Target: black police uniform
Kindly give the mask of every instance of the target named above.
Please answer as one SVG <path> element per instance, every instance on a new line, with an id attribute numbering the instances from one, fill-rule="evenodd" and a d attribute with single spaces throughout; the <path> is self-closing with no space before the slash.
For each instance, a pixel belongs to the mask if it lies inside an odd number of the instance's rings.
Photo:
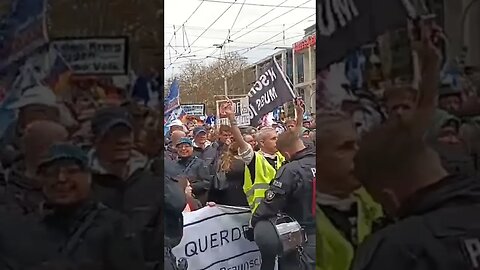
<path id="1" fill-rule="evenodd" d="M 260 204 L 252 216 L 251 223 L 254 227 L 259 221 L 268 219 L 275 216 L 277 213 L 282 212 L 297 220 L 304 229 L 308 237 L 308 242 L 304 247 L 304 255 L 301 263 L 297 253 L 290 256 L 285 256 L 279 260 L 279 264 L 280 270 L 285 269 L 314 269 L 315 265 L 315 219 L 314 214 L 316 210 L 314 199 L 314 185 L 316 162 L 315 148 L 307 147 L 292 157 L 292 159 L 278 170 L 275 179 L 271 182 L 270 187 L 266 192 L 265 198 Z"/>
<path id="2" fill-rule="evenodd" d="M 427 270 L 480 269 L 480 181 L 476 178 L 466 178 L 450 176 L 437 183 L 421 190 L 416 193 L 405 203 L 400 212 L 400 217 L 395 224 L 390 225 L 374 234 L 359 247 L 352 269 L 357 270 L 378 270 L 382 269 L 397 270 Z"/>

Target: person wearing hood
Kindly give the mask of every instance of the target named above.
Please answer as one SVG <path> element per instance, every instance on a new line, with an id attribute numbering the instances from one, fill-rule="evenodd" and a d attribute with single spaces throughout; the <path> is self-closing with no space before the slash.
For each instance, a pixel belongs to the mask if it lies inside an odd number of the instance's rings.
<path id="1" fill-rule="evenodd" d="M 316 156 L 314 148 L 305 146 L 299 136 L 298 132 L 294 130 L 290 130 L 279 135 L 277 142 L 277 148 L 286 158 L 288 162 L 278 170 L 275 177 L 270 184 L 269 189 L 265 192 L 265 197 L 253 213 L 251 220 L 251 226 L 256 230 L 256 225 L 262 221 L 267 221 L 275 216 L 279 213 L 283 213 L 295 219 L 303 228 L 307 236 L 308 241 L 303 247 L 303 251 L 293 252 L 290 254 L 286 254 L 279 259 L 279 265 L 280 269 L 315 269 L 315 240 L 316 236 L 315 225 L 315 214 L 316 210 L 315 197 L 315 192 Z M 265 234 L 255 232 L 255 242 L 261 242 L 265 241 L 258 238 Z M 303 264 L 303 268 L 299 267 Z"/>
<path id="2" fill-rule="evenodd" d="M 445 169 L 451 174 L 473 175 L 476 173 L 475 164 L 475 160 L 471 154 L 466 144 L 462 139 L 460 135 L 461 120 L 454 116 L 443 110 L 436 110 L 431 128 L 428 131 L 426 139 L 429 144 L 439 155 Z"/>
<path id="3" fill-rule="evenodd" d="M 3 197 L 5 204 L 1 207 L 6 207 L 5 209 L 10 212 L 17 212 L 23 214 L 38 213 L 39 204 L 43 199 L 41 184 L 38 178 L 37 169 L 40 162 L 47 153 L 50 146 L 56 143 L 65 142 L 68 138 L 68 133 L 65 127 L 55 122 L 44 120 L 40 120 L 32 123 L 27 126 L 21 139 L 21 147 L 24 153 L 23 158 L 12 165 L 11 169 L 5 174 L 0 184 L 5 193 Z"/>
<path id="4" fill-rule="evenodd" d="M 163 203 L 161 195 L 163 188 L 163 182 L 161 177 L 155 175 L 147 166 L 147 159 L 134 150 L 134 139 L 131 116 L 125 108 L 119 107 L 112 107 L 98 110 L 92 120 L 91 127 L 94 139 L 94 147 L 90 153 L 90 164 L 93 172 L 92 177 L 93 192 L 96 199 L 111 208 L 127 215 L 131 220 L 136 231 L 144 236 L 143 241 L 145 258 L 149 265 L 155 265 L 161 263 L 162 258 L 160 252 L 148 247 L 156 245 L 152 242 L 154 237 L 149 236 L 151 232 L 156 232 L 163 226 L 160 221 L 161 207 Z"/>

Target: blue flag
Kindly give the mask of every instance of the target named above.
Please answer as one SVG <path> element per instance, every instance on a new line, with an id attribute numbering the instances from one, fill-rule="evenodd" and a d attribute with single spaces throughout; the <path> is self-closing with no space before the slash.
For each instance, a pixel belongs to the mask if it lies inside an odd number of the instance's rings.
<path id="1" fill-rule="evenodd" d="M 166 114 L 179 107 L 180 107 L 180 96 L 179 81 L 175 78 L 170 87 L 168 94 L 165 98 L 164 103 L 164 114 Z"/>

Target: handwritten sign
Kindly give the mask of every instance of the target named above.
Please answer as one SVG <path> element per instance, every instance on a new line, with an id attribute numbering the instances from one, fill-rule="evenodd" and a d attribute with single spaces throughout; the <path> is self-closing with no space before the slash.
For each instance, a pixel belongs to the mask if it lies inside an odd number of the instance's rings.
<path id="1" fill-rule="evenodd" d="M 124 37 L 106 38 L 96 37 L 94 38 L 72 38 L 58 39 L 52 42 L 51 46 L 59 52 L 72 69 L 74 74 L 79 75 L 120 75 L 127 74 L 128 70 L 128 39 Z"/>

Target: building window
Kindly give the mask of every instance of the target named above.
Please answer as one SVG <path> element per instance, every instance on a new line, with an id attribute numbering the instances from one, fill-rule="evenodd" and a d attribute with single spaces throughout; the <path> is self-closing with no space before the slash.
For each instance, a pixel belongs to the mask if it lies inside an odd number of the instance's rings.
<path id="1" fill-rule="evenodd" d="M 304 54 L 302 53 L 300 54 L 296 54 L 295 57 L 295 62 L 297 74 L 296 73 L 297 79 L 297 83 L 302 83 L 305 81 L 304 66 Z"/>

